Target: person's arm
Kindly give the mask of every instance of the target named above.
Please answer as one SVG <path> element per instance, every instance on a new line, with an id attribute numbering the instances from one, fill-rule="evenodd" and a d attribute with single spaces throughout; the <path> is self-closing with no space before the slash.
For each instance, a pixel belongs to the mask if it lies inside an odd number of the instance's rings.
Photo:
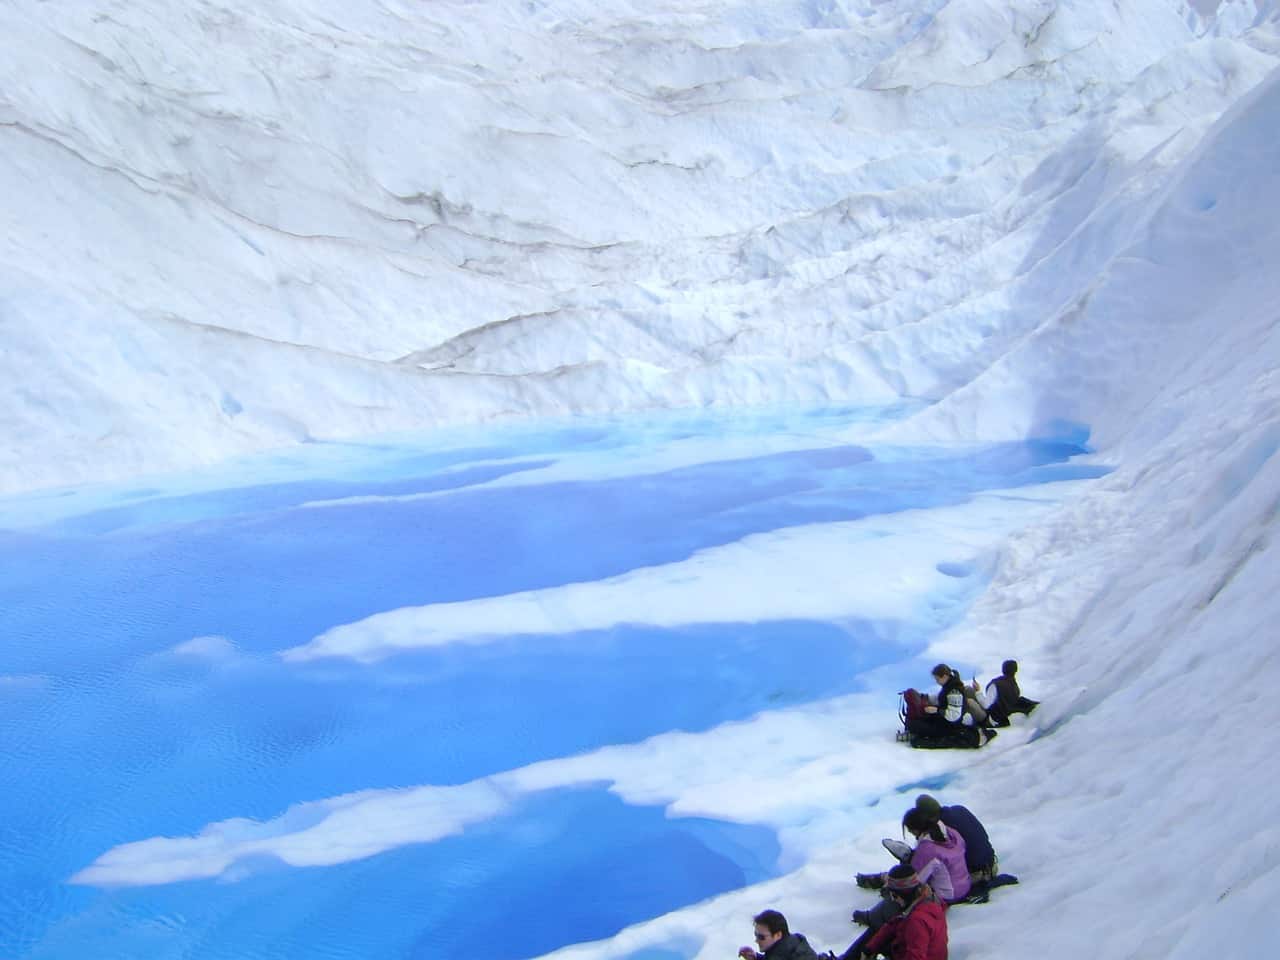
<path id="1" fill-rule="evenodd" d="M 913 861 L 913 866 L 921 883 L 931 884 L 932 877 L 939 871 L 946 873 L 946 867 L 938 857 L 932 857 L 925 861 L 922 857 L 923 866 L 918 865 Z"/>
<path id="2" fill-rule="evenodd" d="M 974 697 L 980 704 L 985 709 L 989 710 L 995 699 L 995 693 L 991 683 L 988 683 L 985 688 L 980 689 L 975 679 L 973 689 Z"/>
<path id="3" fill-rule="evenodd" d="M 763 954 L 759 954 L 751 946 L 743 946 L 738 950 L 738 955 L 741 960 L 763 960 Z"/>

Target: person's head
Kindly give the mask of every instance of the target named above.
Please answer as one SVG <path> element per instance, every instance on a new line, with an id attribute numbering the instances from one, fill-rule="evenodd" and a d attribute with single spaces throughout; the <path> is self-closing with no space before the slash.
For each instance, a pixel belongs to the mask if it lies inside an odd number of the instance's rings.
<path id="1" fill-rule="evenodd" d="M 1008 659 L 1002 662 L 1002 674 L 1007 677 L 1012 678 L 1016 676 L 1018 669 L 1018 664 L 1016 660 Z"/>
<path id="2" fill-rule="evenodd" d="M 931 673 L 936 682 L 943 686 L 952 676 L 952 670 L 946 663 L 939 663 L 932 669 Z"/>
<path id="3" fill-rule="evenodd" d="M 883 889 L 886 895 L 898 901 L 904 905 L 911 903 L 919 896 L 921 885 L 915 870 L 910 865 L 900 864 L 891 868 L 886 875 L 885 884 Z"/>
<path id="4" fill-rule="evenodd" d="M 931 818 L 917 807 L 913 807 L 904 814 L 902 821 L 902 826 L 905 831 L 918 838 L 928 837 L 938 842 L 942 842 L 946 839 L 938 820 Z"/>
<path id="5" fill-rule="evenodd" d="M 916 798 L 915 807 L 921 813 L 931 822 L 938 822 L 941 818 L 941 803 L 929 794 L 921 794 Z"/>
<path id="6" fill-rule="evenodd" d="M 783 938 L 789 935 L 788 923 L 784 915 L 777 910 L 769 909 L 757 914 L 753 919 L 756 947 L 761 952 L 766 951 Z"/>

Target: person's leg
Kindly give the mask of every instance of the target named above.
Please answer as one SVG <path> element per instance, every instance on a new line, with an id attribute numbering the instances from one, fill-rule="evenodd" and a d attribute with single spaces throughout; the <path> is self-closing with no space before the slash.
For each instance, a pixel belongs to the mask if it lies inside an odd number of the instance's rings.
<path id="1" fill-rule="evenodd" d="M 946 736 L 955 725 L 948 722 L 936 714 L 924 714 L 911 720 L 908 726 L 909 732 L 920 736 L 931 737 Z"/>
<path id="2" fill-rule="evenodd" d="M 855 922 L 868 926 L 868 932 L 873 932 L 889 920 L 901 913 L 904 908 L 894 900 L 882 897 L 876 905 L 867 911 L 854 911 L 853 918 Z"/>
<path id="3" fill-rule="evenodd" d="M 984 726 L 988 725 L 988 711 L 975 699 L 970 697 L 965 699 L 966 710 L 972 717 L 976 725 L 980 726 Z"/>
<path id="4" fill-rule="evenodd" d="M 858 886 L 867 889 L 873 889 L 878 890 L 883 887 L 885 880 L 885 875 L 882 871 L 878 873 L 860 873 L 856 874 L 855 881 Z"/>
<path id="5" fill-rule="evenodd" d="M 998 865 L 998 857 L 994 857 L 990 863 L 976 867 L 971 867 L 969 871 L 971 879 L 974 883 L 988 881 L 995 877 L 999 872 Z"/>
<path id="6" fill-rule="evenodd" d="M 869 929 L 861 934 L 837 960 L 859 960 L 863 955 L 863 947 L 871 935 L 873 931 Z"/>

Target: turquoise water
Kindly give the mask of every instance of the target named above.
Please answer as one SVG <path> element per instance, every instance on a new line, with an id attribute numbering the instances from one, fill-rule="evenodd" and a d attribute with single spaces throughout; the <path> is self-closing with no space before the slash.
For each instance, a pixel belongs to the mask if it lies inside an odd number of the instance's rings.
<path id="1" fill-rule="evenodd" d="M 101 889 L 66 882 L 110 848 L 151 837 L 183 837 L 233 816 L 270 821 L 295 804 L 365 789 L 451 784 L 673 730 L 699 731 L 764 710 L 850 692 L 866 670 L 903 658 L 929 638 L 876 622 L 771 621 L 664 628 L 629 626 L 424 649 L 366 666 L 340 660 L 288 665 L 275 655 L 334 626 L 398 607 L 481 598 L 615 576 L 769 530 L 963 502 L 978 491 L 1098 475 L 1069 459 L 1084 451 L 1080 435 L 974 450 L 879 453 L 831 439 L 850 412 L 820 411 L 749 420 L 696 416 L 510 428 L 443 445 L 439 438 L 333 446 L 243 464 L 221 484 L 193 478 L 0 503 L 0 599 L 7 616 L 0 670 L 0 726 L 7 752 L 0 792 L 0 957 L 463 957 L 478 948 L 500 960 L 536 956 L 775 874 L 778 844 L 765 828 L 667 816 L 662 809 L 625 804 L 599 785 L 529 794 L 503 813 L 453 836 L 334 866 L 296 869 L 269 858 L 236 864 L 233 878 Z M 210 660 L 173 655 L 179 643 L 208 636 L 223 638 L 230 657 Z M 739 442 L 715 457 L 716 446 L 747 431 L 791 446 L 744 456 Z M 693 442 L 703 462 L 660 466 L 652 450 Z M 956 604 L 975 588 L 957 568 Z"/>

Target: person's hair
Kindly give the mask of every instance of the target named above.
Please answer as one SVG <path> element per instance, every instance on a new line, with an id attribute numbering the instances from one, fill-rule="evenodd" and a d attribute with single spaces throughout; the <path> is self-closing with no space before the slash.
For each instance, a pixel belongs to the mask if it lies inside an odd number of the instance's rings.
<path id="1" fill-rule="evenodd" d="M 766 909 L 753 918 L 753 923 L 765 926 L 771 934 L 789 935 L 788 923 L 784 915 L 777 910 Z"/>
<path id="2" fill-rule="evenodd" d="M 931 670 L 931 675 L 936 678 L 940 676 L 948 679 L 953 675 L 954 671 L 946 663 L 939 663 Z"/>
<path id="3" fill-rule="evenodd" d="M 1016 660 L 1008 659 L 1002 662 L 1002 675 L 1013 678 L 1015 676 L 1018 670 L 1018 664 Z"/>
<path id="4" fill-rule="evenodd" d="M 931 818 L 918 808 L 914 807 L 906 812 L 902 819 L 902 826 L 904 830 L 914 834 L 925 834 L 937 842 L 942 842 L 946 839 L 937 819 Z"/>
<path id="5" fill-rule="evenodd" d="M 931 821 L 936 821 L 941 819 L 941 805 L 937 799 L 927 794 L 921 794 L 916 798 L 915 807 Z"/>

